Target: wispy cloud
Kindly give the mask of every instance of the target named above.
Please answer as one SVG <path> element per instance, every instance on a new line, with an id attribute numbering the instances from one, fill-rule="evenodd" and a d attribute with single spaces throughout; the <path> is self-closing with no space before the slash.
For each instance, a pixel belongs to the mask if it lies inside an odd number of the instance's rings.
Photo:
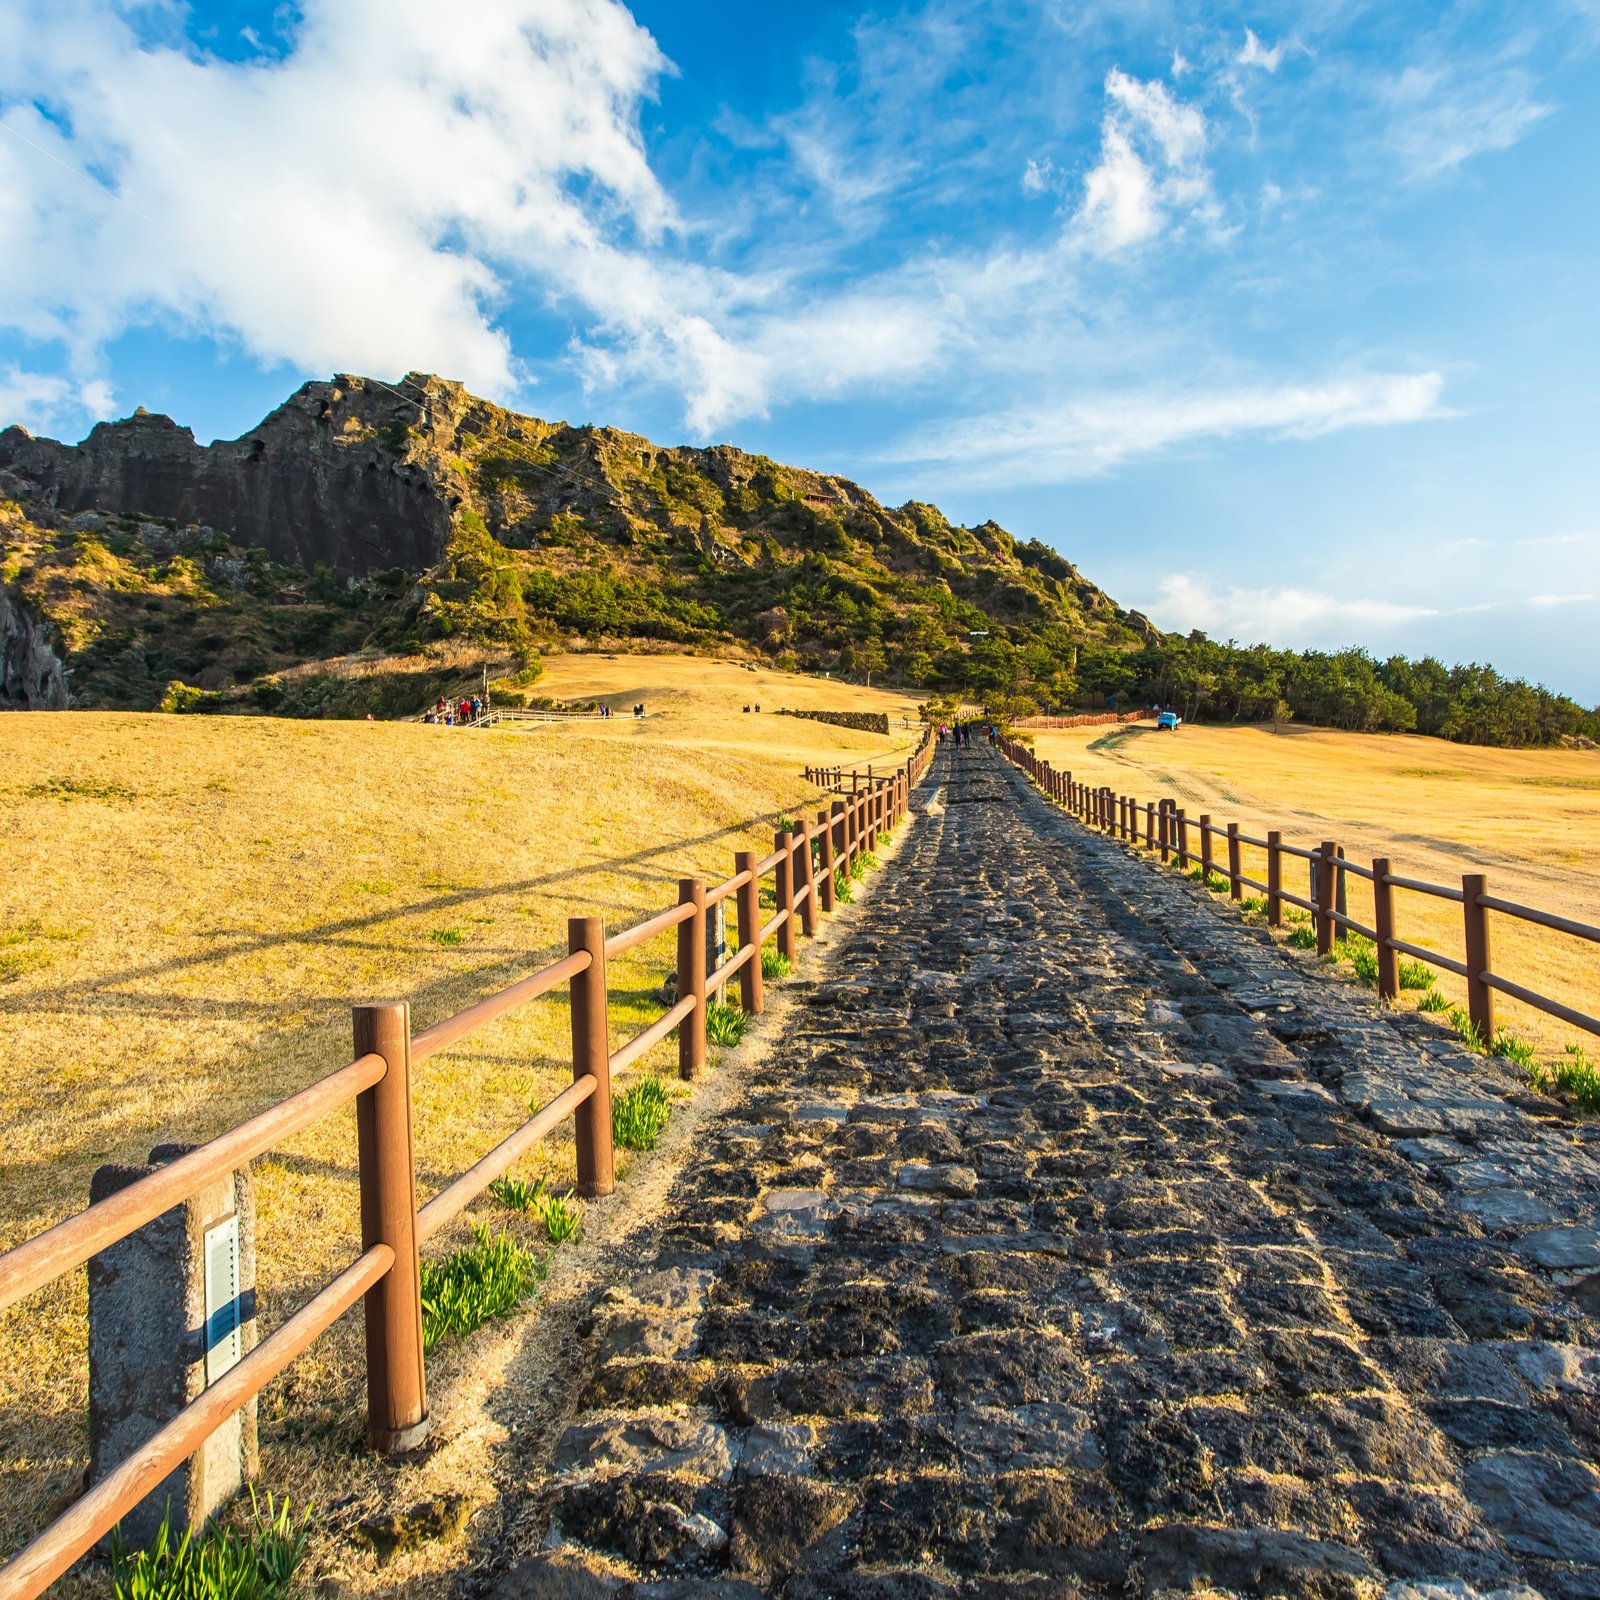
<path id="1" fill-rule="evenodd" d="M 1150 240 L 1160 233 L 1175 210 L 1187 207 L 1210 210 L 1210 178 L 1206 166 L 1207 129 L 1204 114 L 1197 106 L 1180 102 L 1158 80 L 1142 81 L 1114 67 L 1104 83 L 1108 105 L 1102 125 L 1099 160 L 1085 180 L 1084 196 L 1074 220 L 1094 250 L 1109 256 Z"/>
<path id="2" fill-rule="evenodd" d="M 1313 384 L 1219 388 L 1173 393 L 1144 390 L 1103 392 L 944 424 L 904 440 L 888 459 L 934 465 L 962 461 L 964 483 L 1039 483 L 1097 477 L 1134 458 L 1246 434 L 1309 438 L 1349 428 L 1397 425 L 1449 415 L 1441 404 L 1443 377 L 1437 372 L 1362 375 Z"/>
<path id="3" fill-rule="evenodd" d="M 1539 97 L 1527 68 L 1494 59 L 1481 65 L 1454 63 L 1409 66 L 1379 86 L 1379 98 L 1388 116 L 1387 143 L 1413 181 L 1427 181 L 1451 174 L 1475 157 L 1512 147 L 1556 109 Z"/>
<path id="4" fill-rule="evenodd" d="M 1240 67 L 1257 67 L 1271 74 L 1276 73 L 1283 57 L 1283 47 L 1281 43 L 1268 48 L 1264 45 L 1252 29 L 1247 28 L 1245 32 L 1245 42 L 1234 59 Z"/>

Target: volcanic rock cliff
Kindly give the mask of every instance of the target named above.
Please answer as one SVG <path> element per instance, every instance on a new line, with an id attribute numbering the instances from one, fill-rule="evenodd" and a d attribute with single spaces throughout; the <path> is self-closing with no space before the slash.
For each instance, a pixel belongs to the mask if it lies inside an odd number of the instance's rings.
<path id="1" fill-rule="evenodd" d="M 35 485 L 40 498 L 66 512 L 104 510 L 227 529 L 239 543 L 263 548 L 277 561 L 309 568 L 320 562 L 348 574 L 398 566 L 421 572 L 441 557 L 454 506 L 429 469 L 427 445 L 451 439 L 472 399 L 459 384 L 413 376 L 396 389 L 354 376 L 307 384 L 240 439 L 200 446 L 189 429 L 142 408 L 128 419 L 98 424 L 79 446 L 31 436 L 16 426 L 0 432 L 0 469 Z M 415 454 L 384 447 L 415 433 L 422 447 Z"/>

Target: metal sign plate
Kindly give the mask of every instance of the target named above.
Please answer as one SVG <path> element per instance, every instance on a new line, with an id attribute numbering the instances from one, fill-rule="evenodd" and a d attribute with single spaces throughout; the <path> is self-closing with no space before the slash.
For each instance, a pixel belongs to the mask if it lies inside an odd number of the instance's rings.
<path id="1" fill-rule="evenodd" d="M 238 1277 L 239 1231 L 238 1218 L 235 1214 L 208 1228 L 204 1234 L 206 1383 L 212 1384 L 239 1361 L 242 1355 L 241 1312 Z"/>

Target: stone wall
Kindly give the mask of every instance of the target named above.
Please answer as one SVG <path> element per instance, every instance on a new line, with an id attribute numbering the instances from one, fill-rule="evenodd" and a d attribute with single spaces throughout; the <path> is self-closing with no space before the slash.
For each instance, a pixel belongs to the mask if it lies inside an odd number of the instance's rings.
<path id="1" fill-rule="evenodd" d="M 870 733 L 889 734 L 889 720 L 886 713 L 844 712 L 782 709 L 779 714 L 814 720 L 832 725 Z"/>

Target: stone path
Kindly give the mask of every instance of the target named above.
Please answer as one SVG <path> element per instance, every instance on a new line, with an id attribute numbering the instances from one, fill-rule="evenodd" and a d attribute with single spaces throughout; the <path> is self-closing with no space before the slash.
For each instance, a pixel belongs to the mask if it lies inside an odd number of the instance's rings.
<path id="1" fill-rule="evenodd" d="M 545 1543 L 502 1579 L 502 1600 L 597 1596 L 898 1600 L 1016 1596 L 1600 1596 L 1600 1249 L 1588 1230 L 1600 1192 L 1598 1147 L 1508 1102 L 1496 1068 L 1377 1017 L 1369 998 L 1312 972 L 1191 890 L 1050 810 L 986 749 L 941 754 L 942 808 L 919 821 L 840 962 L 678 1182 L 649 1263 L 602 1304 L 577 1375 L 580 1402 L 543 1485 Z"/>

